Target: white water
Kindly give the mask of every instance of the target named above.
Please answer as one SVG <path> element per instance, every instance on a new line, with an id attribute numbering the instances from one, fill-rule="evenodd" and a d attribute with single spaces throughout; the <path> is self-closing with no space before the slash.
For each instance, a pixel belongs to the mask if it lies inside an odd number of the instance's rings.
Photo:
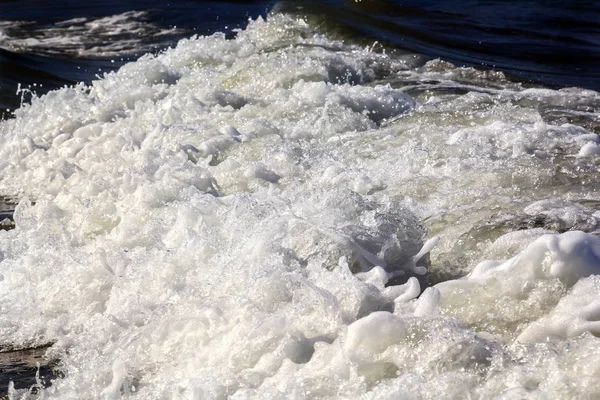
<path id="1" fill-rule="evenodd" d="M 142 54 L 155 50 L 167 36 L 182 33 L 177 28 L 163 29 L 144 20 L 148 13 L 143 11 L 129 11 L 124 13 L 100 18 L 77 18 L 61 21 L 48 25 L 38 25 L 34 23 L 25 21 L 0 21 L 0 47 L 14 52 L 31 52 L 35 54 L 54 55 L 66 55 L 72 57 L 104 57 L 119 56 L 131 54 Z M 148 38 L 152 38 L 153 43 L 147 43 Z"/>
<path id="2" fill-rule="evenodd" d="M 253 22 L 232 41 L 222 35 L 186 40 L 157 57 L 147 56 L 91 84 L 52 92 L 17 111 L 15 119 L 0 123 L 1 192 L 21 198 L 15 214 L 16 229 L 0 233 L 0 337 L 3 344 L 27 346 L 54 342 L 48 356 L 60 358 L 64 376 L 41 394 L 46 398 L 337 398 L 586 398 L 599 392 L 600 314 L 600 238 L 578 231 L 557 234 L 552 229 L 595 231 L 600 223 L 600 213 L 594 210 L 598 136 L 579 126 L 545 120 L 541 105 L 576 111 L 599 102 L 598 93 L 581 90 L 525 89 L 500 74 L 453 67 L 436 60 L 420 66 L 411 55 L 395 57 L 327 39 L 301 21 L 276 15 L 267 22 Z M 423 254 L 431 250 L 430 278 L 451 279 L 423 291 Z M 384 287 L 393 277 L 409 279 L 404 285 Z M 28 397 L 27 391 L 16 391 L 13 398 Z"/>

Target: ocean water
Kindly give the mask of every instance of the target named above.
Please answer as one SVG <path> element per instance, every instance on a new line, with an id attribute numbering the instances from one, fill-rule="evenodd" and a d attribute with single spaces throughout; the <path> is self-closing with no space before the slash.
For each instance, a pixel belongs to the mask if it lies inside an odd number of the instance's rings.
<path id="1" fill-rule="evenodd" d="M 135 2 L 81 6 L 2 1 L 0 29 L 3 102 L 9 110 L 0 124 L 0 195 L 15 199 L 15 229 L 0 232 L 0 346 L 13 348 L 45 346 L 61 373 L 47 389 L 7 387 L 10 398 L 283 399 L 594 398 L 600 390 L 600 196 L 598 192 L 600 101 L 596 71 L 598 35 L 593 2 L 575 2 L 558 10 L 553 2 L 418 3 L 417 2 L 174 2 L 149 6 Z"/>

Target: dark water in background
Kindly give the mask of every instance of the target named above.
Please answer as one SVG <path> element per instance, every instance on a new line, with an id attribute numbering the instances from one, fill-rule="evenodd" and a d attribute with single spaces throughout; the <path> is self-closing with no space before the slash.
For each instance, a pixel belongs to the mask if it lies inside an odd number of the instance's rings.
<path id="1" fill-rule="evenodd" d="M 19 84 L 39 94 L 60 87 L 82 81 L 87 82 L 148 52 L 156 52 L 194 34 L 206 35 L 220 30 L 234 36 L 234 29 L 244 27 L 248 19 L 266 15 L 271 10 L 311 16 L 328 29 L 340 32 L 349 40 L 378 41 L 390 46 L 417 52 L 433 58 L 438 57 L 460 65 L 472 65 L 506 71 L 520 79 L 537 81 L 554 87 L 575 86 L 600 90 L 600 1 L 536 1 L 470 0 L 440 1 L 417 0 L 309 1 L 191 1 L 175 0 L 150 2 L 134 0 L 125 1 L 105 0 L 76 1 L 0 0 L 0 108 L 5 116 L 31 94 L 27 92 L 16 94 Z"/>
<path id="2" fill-rule="evenodd" d="M 83 1 L 60 0 L 54 1 L 32 0 L 0 0 L 0 108 L 4 114 L 20 105 L 22 94 L 26 99 L 29 93 L 16 94 L 18 87 L 27 88 L 38 94 L 67 85 L 79 82 L 89 82 L 105 72 L 114 70 L 148 52 L 157 52 L 169 46 L 174 46 L 179 39 L 196 35 L 208 35 L 218 31 L 229 32 L 245 26 L 249 18 L 256 18 L 267 13 L 275 2 L 269 1 L 186 1 L 97 0 Z M 38 42 L 30 43 L 32 37 Z"/>

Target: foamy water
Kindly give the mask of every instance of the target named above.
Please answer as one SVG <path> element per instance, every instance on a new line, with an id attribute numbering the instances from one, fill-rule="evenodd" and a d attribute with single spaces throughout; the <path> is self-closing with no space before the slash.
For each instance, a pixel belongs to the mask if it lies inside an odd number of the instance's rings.
<path id="1" fill-rule="evenodd" d="M 145 21 L 149 12 L 143 11 L 130 11 L 119 14 L 98 18 L 79 17 L 45 25 L 39 25 L 34 22 L 26 21 L 0 21 L 0 48 L 18 52 L 30 52 L 50 56 L 91 57 L 105 57 L 141 54 L 152 51 L 168 42 L 169 36 L 182 33 L 175 27 L 166 30 Z"/>
<path id="2" fill-rule="evenodd" d="M 49 356 L 60 358 L 63 376 L 41 394 L 46 398 L 235 398 L 545 398 L 586 398 L 600 391 L 600 339 L 600 239 L 594 235 L 600 224 L 596 183 L 600 139 L 585 125 L 598 120 L 599 93 L 577 89 L 526 88 L 497 73 L 456 67 L 440 61 L 422 62 L 416 55 L 388 55 L 377 46 L 363 48 L 326 38 L 302 21 L 279 15 L 253 22 L 232 41 L 222 34 L 185 40 L 158 56 L 146 56 L 87 86 L 82 85 L 51 92 L 16 111 L 16 118 L 0 123 L 0 192 L 21 198 L 15 213 L 16 230 L 0 232 L 0 338 L 4 344 L 28 346 L 52 342 Z M 27 391 L 12 391 L 13 398 L 27 398 Z"/>

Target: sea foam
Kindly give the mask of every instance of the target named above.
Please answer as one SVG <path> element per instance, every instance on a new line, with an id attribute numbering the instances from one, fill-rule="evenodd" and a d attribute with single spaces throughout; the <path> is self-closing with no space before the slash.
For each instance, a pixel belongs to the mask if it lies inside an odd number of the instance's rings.
<path id="1" fill-rule="evenodd" d="M 583 232 L 554 233 L 541 229 L 505 235 L 508 224 L 486 231 L 477 224 L 497 213 L 505 216 L 520 212 L 548 213 L 553 204 L 573 205 L 576 199 L 566 191 L 569 172 L 588 166 L 593 152 L 576 157 L 586 142 L 595 143 L 583 127 L 546 124 L 531 102 L 551 97 L 567 103 L 573 92 L 529 92 L 509 82 L 503 89 L 469 91 L 465 94 L 407 94 L 394 79 L 430 82 L 433 76 L 452 82 L 452 74 L 478 74 L 468 69 L 443 70 L 434 62 L 421 66 L 319 35 L 302 20 L 275 16 L 253 22 L 230 41 L 222 34 L 187 39 L 158 56 L 146 56 L 92 83 L 51 92 L 16 111 L 16 118 L 0 123 L 1 191 L 21 197 L 15 213 L 16 230 L 1 232 L 0 337 L 4 344 L 28 345 L 53 343 L 48 356 L 60 358 L 63 375 L 42 393 L 49 398 L 320 398 L 440 398 L 511 396 L 528 393 L 564 396 L 588 395 L 599 390 L 595 380 L 577 386 L 577 378 L 598 372 L 598 358 L 573 356 L 598 353 L 597 298 L 598 238 Z M 427 265 L 431 274 L 474 269 L 469 276 L 427 287 Z M 487 251 L 502 255 L 506 261 L 471 263 Z M 577 215 L 588 215 L 592 225 L 595 217 L 585 206 L 572 205 Z M 477 249 L 465 237 L 471 231 L 479 232 Z M 546 196 L 557 202 L 536 203 Z M 583 182 L 578 194 L 589 193 Z"/>

